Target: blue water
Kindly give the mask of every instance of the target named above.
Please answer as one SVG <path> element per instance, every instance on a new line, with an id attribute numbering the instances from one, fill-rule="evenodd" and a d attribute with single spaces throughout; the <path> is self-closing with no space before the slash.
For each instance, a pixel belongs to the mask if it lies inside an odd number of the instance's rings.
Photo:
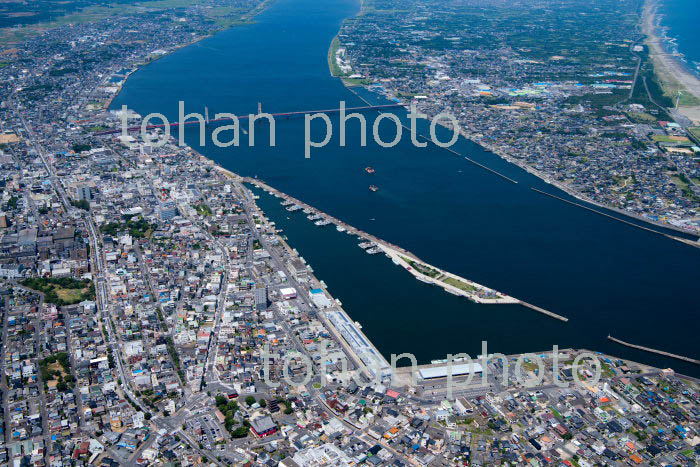
<path id="1" fill-rule="evenodd" d="M 700 35 L 697 30 L 700 26 L 700 6 L 696 0 L 666 0 L 659 11 L 664 15 L 661 24 L 668 29 L 667 35 L 671 38 L 676 39 L 675 43 L 679 52 L 683 54 L 688 68 L 697 75 L 700 76 Z"/>
<path id="2" fill-rule="evenodd" d="M 478 355 L 481 340 L 488 340 L 491 350 L 507 353 L 541 351 L 557 343 L 561 347 L 590 348 L 700 376 L 696 366 L 621 347 L 605 339 L 608 334 L 643 345 L 698 357 L 697 280 L 700 250 L 603 217 L 531 191 L 531 186 L 571 199 L 554 188 L 463 138 L 455 149 L 519 182 L 515 185 L 440 148 L 414 148 L 407 133 L 396 147 L 384 150 L 372 141 L 371 129 L 375 113 L 366 113 L 369 134 L 367 147 L 360 146 L 358 123 L 348 125 L 348 145 L 339 147 L 337 115 L 331 118 L 336 131 L 327 147 L 313 150 L 309 159 L 304 158 L 304 120 L 299 118 L 276 120 L 276 147 L 268 147 L 267 125 L 256 126 L 256 147 L 248 147 L 248 135 L 241 135 L 241 146 L 224 149 L 209 145 L 198 149 L 197 130 L 189 126 L 186 141 L 221 165 L 243 175 L 254 176 L 349 223 L 407 249 L 431 263 L 570 318 L 565 324 L 519 306 L 477 305 L 420 282 L 382 256 L 368 256 L 356 246 L 357 240 L 330 228 L 317 228 L 300 213 L 290 214 L 264 192 L 259 203 L 308 262 L 383 354 L 413 352 L 422 363 L 457 351 Z M 210 112 L 255 113 L 259 100 L 266 112 L 335 108 L 342 99 L 350 106 L 363 103 L 328 73 L 325 53 L 343 18 L 356 14 L 359 6 L 354 0 L 277 0 L 250 25 L 236 27 L 163 58 L 133 74 L 112 107 L 126 105 L 140 113 L 161 112 L 176 121 L 178 99 L 186 101 L 185 111 Z M 395 131 L 386 120 L 379 128 L 384 141 L 391 140 Z M 323 138 L 323 123 L 314 121 L 311 134 L 316 142 Z M 382 97 L 363 90 L 365 98 L 384 103 Z M 450 139 L 447 130 L 437 131 L 442 140 Z M 370 164 L 377 172 L 370 176 L 363 169 Z M 380 187 L 376 194 L 367 189 L 371 183 Z M 425 123 L 418 130 L 427 134 Z"/>

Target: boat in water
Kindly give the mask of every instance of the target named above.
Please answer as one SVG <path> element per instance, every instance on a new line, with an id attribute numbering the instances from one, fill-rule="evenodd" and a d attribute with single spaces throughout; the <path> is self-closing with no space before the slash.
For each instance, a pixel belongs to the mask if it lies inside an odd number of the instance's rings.
<path id="1" fill-rule="evenodd" d="M 371 174 L 375 173 L 375 169 L 372 167 L 369 166 L 365 168 L 365 171 L 369 174 Z"/>
<path id="2" fill-rule="evenodd" d="M 375 185 L 370 185 L 369 188 L 372 192 L 374 192 L 378 191 L 378 187 Z"/>

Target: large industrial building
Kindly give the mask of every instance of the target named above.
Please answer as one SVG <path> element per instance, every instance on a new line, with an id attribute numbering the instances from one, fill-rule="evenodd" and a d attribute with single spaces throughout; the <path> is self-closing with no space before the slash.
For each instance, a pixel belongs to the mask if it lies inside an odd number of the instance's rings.
<path id="1" fill-rule="evenodd" d="M 453 377 L 467 376 L 471 373 L 479 377 L 483 371 L 482 366 L 478 363 L 475 362 L 470 364 L 456 363 L 452 365 L 452 370 L 451 372 Z M 434 380 L 447 377 L 448 373 L 448 365 L 443 365 L 439 366 L 419 369 L 418 372 L 420 379 L 424 381 L 429 380 Z"/>

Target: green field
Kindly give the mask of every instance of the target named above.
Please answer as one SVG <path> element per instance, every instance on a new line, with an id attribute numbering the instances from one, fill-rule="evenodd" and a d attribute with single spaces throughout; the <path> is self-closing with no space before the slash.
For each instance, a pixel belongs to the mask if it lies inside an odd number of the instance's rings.
<path id="1" fill-rule="evenodd" d="M 690 141 L 686 138 L 676 138 L 666 135 L 654 135 L 652 138 L 653 141 L 658 142 L 677 143 L 681 145 L 690 143 L 688 142 Z"/>
<path id="2" fill-rule="evenodd" d="M 371 84 L 371 80 L 364 78 L 343 78 L 343 82 L 348 86 L 359 86 Z"/>
<path id="3" fill-rule="evenodd" d="M 55 304 L 60 306 L 65 305 L 77 304 L 85 300 L 95 300 L 95 290 L 92 281 L 88 280 L 81 280 L 70 278 L 28 278 L 21 282 L 23 286 L 43 293 L 45 302 Z"/>
<path id="4" fill-rule="evenodd" d="M 335 58 L 337 50 L 340 48 L 340 42 L 337 36 L 335 36 L 332 41 L 328 53 L 328 65 L 332 76 L 336 77 L 340 77 L 344 76 L 344 75 L 338 66 Z"/>
<path id="5" fill-rule="evenodd" d="M 422 274 L 431 278 L 436 278 L 440 276 L 440 272 L 434 269 L 417 262 L 413 261 L 408 258 L 401 256 L 401 259 L 410 265 L 413 269 Z"/>
<path id="6" fill-rule="evenodd" d="M 466 292 L 474 292 L 479 290 L 473 286 L 469 284 L 459 280 L 451 277 L 443 278 L 443 282 Z"/>
<path id="7" fill-rule="evenodd" d="M 656 117 L 644 112 L 628 112 L 627 115 L 633 120 L 642 123 L 649 123 L 657 121 Z"/>

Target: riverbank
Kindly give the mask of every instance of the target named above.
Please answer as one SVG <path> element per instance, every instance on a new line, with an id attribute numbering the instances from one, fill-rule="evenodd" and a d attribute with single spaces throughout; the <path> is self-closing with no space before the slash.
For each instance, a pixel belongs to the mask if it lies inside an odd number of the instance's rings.
<path id="1" fill-rule="evenodd" d="M 195 38 L 190 41 L 174 45 L 172 49 L 151 59 L 144 62 L 135 64 L 134 68 L 128 72 L 120 83 L 117 90 L 107 101 L 104 106 L 104 110 L 108 110 L 113 100 L 119 96 L 131 75 L 143 67 L 148 65 L 181 49 L 185 48 L 212 37 L 221 32 L 230 28 L 252 23 L 252 19 L 261 13 L 271 5 L 276 0 L 263 0 L 260 4 L 248 12 L 242 15 L 239 20 L 224 28 L 214 30 L 209 34 Z"/>
<path id="2" fill-rule="evenodd" d="M 385 372 L 390 365 L 386 359 L 367 336 L 361 331 L 362 325 L 352 319 L 342 306 L 341 302 L 333 297 L 323 281 L 314 276 L 313 269 L 310 274 L 315 288 L 321 288 L 334 305 L 329 309 L 320 311 L 319 316 L 327 329 L 331 332 L 357 367 L 366 377 L 371 379 L 375 377 L 375 371 Z M 241 192 L 245 191 L 245 197 L 253 200 L 253 205 L 263 224 L 264 229 L 277 232 L 275 224 L 268 219 L 264 212 L 255 202 L 256 196 L 245 184 L 254 182 L 239 175 L 225 168 L 195 151 L 191 151 L 199 157 L 202 163 L 212 166 L 225 177 L 233 181 Z M 304 260 L 295 249 L 290 246 L 284 237 L 276 233 L 276 240 L 286 251 L 289 256 L 306 264 Z M 344 337 L 344 331 L 360 336 L 366 344 L 365 352 L 352 346 L 349 340 Z M 255 186 L 279 198 L 279 193 L 262 184 Z M 338 313 L 342 317 L 340 321 L 333 320 L 332 313 Z M 300 291 L 301 294 L 307 291 Z"/>
<path id="3" fill-rule="evenodd" d="M 347 234 L 355 235 L 380 249 L 395 264 L 403 268 L 420 281 L 437 286 L 449 293 L 457 296 L 464 297 L 475 303 L 509 305 L 517 304 L 563 322 L 568 322 L 568 318 L 515 298 L 422 261 L 412 253 L 375 236 L 354 227 L 295 198 L 281 192 L 257 179 L 243 178 L 231 171 L 218 166 L 219 171 L 227 176 L 240 182 L 250 183 L 276 197 L 304 209 L 308 213 L 317 215 L 332 224 L 342 228 Z"/>
<path id="4" fill-rule="evenodd" d="M 660 20 L 659 13 L 660 4 L 659 0 L 647 0 L 643 8 L 642 30 L 646 38 L 645 42 L 649 49 L 650 56 L 654 66 L 654 70 L 665 92 L 675 101 L 677 96 L 678 92 L 689 94 L 694 102 L 700 101 L 700 78 L 686 69 L 686 65 L 676 56 L 670 53 L 664 45 L 664 40 L 658 34 Z M 700 105 L 682 106 L 677 109 L 681 114 L 700 125 Z"/>
<path id="5" fill-rule="evenodd" d="M 509 155 L 495 146 L 485 142 L 480 138 L 475 137 L 470 133 L 464 129 L 460 129 L 462 136 L 478 144 L 482 147 L 510 163 L 535 176 L 548 184 L 553 186 L 573 197 L 579 200 L 603 209 L 609 210 L 621 215 L 640 221 L 653 226 L 671 230 L 688 235 L 700 235 L 700 229 L 692 230 L 679 227 L 672 224 L 656 221 L 634 213 L 598 202 L 580 193 L 568 186 L 554 179 L 523 162 Z M 668 237 L 678 240 L 685 240 L 670 236 Z"/>
<path id="6" fill-rule="evenodd" d="M 381 255 L 369 255 L 359 248 L 357 239 L 332 227 L 318 228 L 300 213 L 290 213 L 274 198 L 259 190 L 259 205 L 313 268 L 316 276 L 322 279 L 384 356 L 409 349 L 424 363 L 458 349 L 478 353 L 478 343 L 486 338 L 506 354 L 559 344 L 609 350 L 608 334 L 623 336 L 638 323 L 651 322 L 668 303 L 674 303 L 671 317 L 655 326 L 655 332 L 644 340 L 651 346 L 682 354 L 693 354 L 688 348 L 696 329 L 684 319 L 692 310 L 692 270 L 695 262 L 685 247 L 532 192 L 530 185 L 568 198 L 531 175 L 463 138 L 457 144 L 458 152 L 519 182 L 507 183 L 480 168 L 433 147 L 418 149 L 405 140 L 393 151 L 378 146 L 370 138 L 365 149 L 351 139 L 352 147 L 340 148 L 337 137 L 309 160 L 303 158 L 304 119 L 279 119 L 275 148 L 263 143 L 250 147 L 244 134 L 237 148 L 197 147 L 197 132 L 186 132 L 187 143 L 218 164 L 241 176 L 263 179 L 272 186 L 346 222 L 415 253 L 426 262 L 568 317 L 571 326 L 515 305 L 485 307 L 415 279 Z M 276 2 L 249 27 L 233 28 L 201 44 L 169 56 L 134 74 L 113 107 L 124 105 L 143 115 L 156 111 L 176 116 L 175 96 L 182 96 L 193 109 L 229 110 L 241 115 L 254 110 L 260 100 L 269 112 L 332 108 L 340 101 L 361 105 L 339 81 L 328 76 L 327 51 L 342 19 L 356 15 L 357 0 L 344 0 L 332 9 L 308 0 L 282 0 Z M 360 88 L 352 89 L 374 103 L 379 97 Z M 321 141 L 323 127 L 313 129 L 311 140 Z M 638 359 L 667 366 L 659 357 Z M 379 134 L 389 142 L 391 128 Z M 621 356 L 632 358 L 637 354 L 630 349 Z M 420 122 L 420 133 L 428 133 L 425 122 Z M 376 193 L 368 189 L 369 183 L 380 187 Z M 364 169 L 369 165 L 377 171 L 370 175 Z M 202 86 L 202 70 L 208 70 Z M 296 24 L 295 35 L 287 33 Z"/>
<path id="7" fill-rule="evenodd" d="M 485 141 L 479 136 L 473 134 L 463 128 L 459 128 L 460 135 L 466 139 L 475 143 L 504 160 L 516 166 L 547 183 L 557 188 L 576 199 L 595 206 L 647 224 L 681 233 L 687 235 L 700 235 L 700 229 L 694 230 L 684 229 L 668 223 L 659 222 L 625 210 L 603 204 L 589 198 L 528 165 L 524 162 L 508 155 L 505 151 Z M 695 247 L 700 247 L 700 238 L 693 240 L 675 236 L 644 227 L 586 207 L 571 203 L 600 214 L 645 230 L 664 235 L 671 239 L 679 241 Z M 466 159 L 484 169 L 513 183 L 518 182 L 490 168 L 485 166 L 458 152 L 449 147 L 444 149 Z M 358 94 L 342 80 L 347 89 L 367 104 L 372 104 Z M 437 122 L 437 124 L 452 131 L 452 127 L 442 120 Z M 418 137 L 422 138 L 427 142 L 431 141 L 427 136 L 419 134 Z M 396 90 L 388 89 L 390 93 L 397 94 Z M 562 199 L 556 196 L 552 197 Z"/>
<path id="8" fill-rule="evenodd" d="M 626 210 L 598 202 L 541 172 L 522 161 L 509 155 L 500 148 L 485 141 L 483 137 L 474 134 L 460 126 L 460 135 L 510 163 L 575 198 L 586 203 L 596 206 L 653 226 L 675 231 L 683 234 L 700 236 L 700 228 L 692 230 L 684 228 L 665 222 L 657 221 Z M 348 90 L 369 104 L 366 100 L 354 92 L 352 88 L 363 83 L 349 82 L 345 79 L 334 74 L 333 65 L 335 51 L 339 46 L 337 34 L 333 40 L 328 51 L 328 65 L 331 76 L 338 78 Z M 649 0 L 645 6 L 644 21 L 654 22 L 653 15 L 649 16 L 647 10 L 650 5 L 658 7 L 658 0 Z M 697 112 L 697 117 L 700 118 L 700 106 L 696 107 L 684 107 L 684 115 L 689 116 Z M 693 246 L 698 246 L 693 241 L 668 235 L 669 238 L 680 241 Z M 690 75 L 689 82 L 693 79 L 697 82 L 698 98 L 700 98 L 700 81 L 694 75 Z M 399 95 L 398 89 L 386 88 L 387 93 L 395 96 Z M 361 1 L 361 9 L 357 16 L 361 16 L 364 12 L 365 4 Z M 438 124 L 451 130 L 445 121 L 439 121 Z M 427 118 L 432 119 L 434 115 L 428 115 Z M 688 73 L 681 66 L 681 71 Z M 676 61 L 672 60 L 674 64 L 679 65 Z"/>

